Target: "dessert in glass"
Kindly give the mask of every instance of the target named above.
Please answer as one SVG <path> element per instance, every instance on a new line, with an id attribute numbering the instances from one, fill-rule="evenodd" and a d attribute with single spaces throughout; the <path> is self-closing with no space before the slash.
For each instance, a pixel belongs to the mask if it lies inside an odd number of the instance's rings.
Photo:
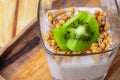
<path id="1" fill-rule="evenodd" d="M 39 3 L 38 14 L 39 24 L 40 30 L 41 42 L 46 54 L 46 58 L 48 63 L 50 72 L 52 77 L 53 77 L 53 80 L 103 80 L 108 71 L 109 68 L 114 58 L 119 47 L 120 42 L 119 37 L 120 37 L 119 18 L 120 17 L 118 4 L 116 0 L 106 0 L 106 4 L 104 4 L 103 0 L 98 1 L 98 3 L 91 2 L 91 0 L 83 0 L 85 1 L 79 0 L 40 0 Z"/>

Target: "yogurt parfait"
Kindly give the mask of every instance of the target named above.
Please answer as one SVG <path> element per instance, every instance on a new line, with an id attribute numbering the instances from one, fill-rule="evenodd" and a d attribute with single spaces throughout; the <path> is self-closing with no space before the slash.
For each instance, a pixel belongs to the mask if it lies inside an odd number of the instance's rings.
<path id="1" fill-rule="evenodd" d="M 46 59 L 47 59 L 51 75 L 53 78 L 53 80 L 103 80 L 108 71 L 108 70 L 113 59 L 114 59 L 117 48 L 112 49 L 115 44 L 113 38 L 111 27 L 112 26 L 109 21 L 108 18 L 108 13 L 101 8 L 99 7 L 67 7 L 69 8 L 51 9 L 50 9 L 46 11 L 41 11 L 40 20 L 40 29 L 43 47 L 44 47 L 46 55 Z"/>

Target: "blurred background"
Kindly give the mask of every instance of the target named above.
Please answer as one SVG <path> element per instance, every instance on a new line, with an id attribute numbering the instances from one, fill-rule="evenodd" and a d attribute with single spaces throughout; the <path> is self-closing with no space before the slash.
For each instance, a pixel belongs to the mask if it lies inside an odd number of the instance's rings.
<path id="1" fill-rule="evenodd" d="M 37 17 L 37 11 L 38 1 L 40 0 L 0 0 L 0 49 L 8 43 L 10 42 L 12 38 L 13 38 L 23 30 L 21 29 L 24 29 L 26 25 L 36 17 Z"/>

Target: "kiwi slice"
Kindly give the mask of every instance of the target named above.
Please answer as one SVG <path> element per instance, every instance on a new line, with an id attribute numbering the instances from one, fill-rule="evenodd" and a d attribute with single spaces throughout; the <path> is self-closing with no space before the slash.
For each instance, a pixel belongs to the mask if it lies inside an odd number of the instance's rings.
<path id="1" fill-rule="evenodd" d="M 85 17 L 85 13 L 86 12 L 82 11 L 76 15 L 69 20 L 65 23 L 63 25 L 61 28 L 67 28 L 71 26 L 72 27 L 77 27 L 75 26 L 79 27 L 78 26 L 79 21 L 78 21 L 81 17 L 81 20 L 84 20 L 86 16 Z"/>
<path id="2" fill-rule="evenodd" d="M 66 32 L 65 29 L 60 28 L 57 28 L 53 29 L 53 34 L 54 38 L 58 45 L 62 50 L 68 50 L 68 48 L 66 46 L 67 39 L 65 37 Z"/>
<path id="3" fill-rule="evenodd" d="M 62 27 L 53 29 L 53 34 L 56 41 L 58 45 L 62 50 L 66 50 L 77 51 L 84 50 L 90 47 L 91 44 L 98 41 L 99 33 L 99 28 L 96 20 L 93 15 L 89 14 L 91 13 L 86 13 L 83 11 L 80 12 L 75 16 L 68 21 L 64 24 L 63 25 Z"/>
<path id="4" fill-rule="evenodd" d="M 73 23 L 77 21 L 81 16 L 81 18 L 86 16 L 82 15 L 85 13 L 83 12 L 82 12 L 78 14 L 69 20 L 65 23 L 63 24 L 64 25 L 58 28 L 54 28 L 52 32 L 53 32 L 53 35 L 55 40 L 59 47 L 63 50 L 69 50 L 66 46 L 67 41 L 71 36 L 72 38 L 73 33 L 74 34 L 73 29 L 74 31 L 76 30 L 72 28 L 74 27 L 74 24 Z M 76 25 L 78 25 L 77 23 Z M 73 26 L 72 27 L 72 25 L 73 25 Z M 70 26 L 71 26 L 71 27 L 70 28 Z"/>

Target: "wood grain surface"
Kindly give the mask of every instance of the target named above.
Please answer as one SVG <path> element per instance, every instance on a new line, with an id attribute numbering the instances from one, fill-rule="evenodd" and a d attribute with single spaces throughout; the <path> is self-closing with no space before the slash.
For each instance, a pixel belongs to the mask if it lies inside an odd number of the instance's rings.
<path id="1" fill-rule="evenodd" d="M 0 46 L 4 46 L 6 44 L 12 39 L 12 33 L 13 35 L 12 31 L 13 33 L 14 18 L 15 11 L 16 7 L 16 1 L 18 0 L 0 0 L 0 44 L 1 42 Z"/>
<path id="2" fill-rule="evenodd" d="M 16 29 L 18 35 L 22 29 L 23 30 L 27 24 L 28 24 L 36 17 L 37 13 L 38 1 L 40 0 L 17 0 L 18 4 L 18 8 L 17 19 L 17 28 Z"/>
<path id="3" fill-rule="evenodd" d="M 32 21 L 37 15 L 37 11 L 38 3 L 39 0 L 0 0 L 0 47 L 4 47 L 7 44 L 18 34 L 24 29 L 26 25 Z"/>
<path id="4" fill-rule="evenodd" d="M 5 79 L 10 80 L 52 80 L 48 69 L 48 66 L 46 61 L 44 52 L 42 48 L 41 47 L 40 42 L 38 46 L 37 46 L 33 49 L 26 53 L 13 63 L 11 64 L 3 70 L 0 73 Z M 7 47 L 6 45 L 7 48 L 9 46 L 15 48 L 11 51 L 10 56 L 14 54 L 14 53 L 18 51 L 30 40 L 36 36 L 39 36 L 39 28 L 37 23 L 36 20 L 37 22 L 36 18 L 32 23 L 31 26 L 29 25 L 25 28 L 28 28 L 23 31 L 25 33 L 21 33 L 21 35 L 17 35 L 20 37 L 15 37 L 15 40 L 14 40 L 16 44 L 15 46 L 14 43 L 13 41 L 11 45 L 10 43 Z M 10 50 L 6 48 L 5 48 L 4 50 Z"/>

